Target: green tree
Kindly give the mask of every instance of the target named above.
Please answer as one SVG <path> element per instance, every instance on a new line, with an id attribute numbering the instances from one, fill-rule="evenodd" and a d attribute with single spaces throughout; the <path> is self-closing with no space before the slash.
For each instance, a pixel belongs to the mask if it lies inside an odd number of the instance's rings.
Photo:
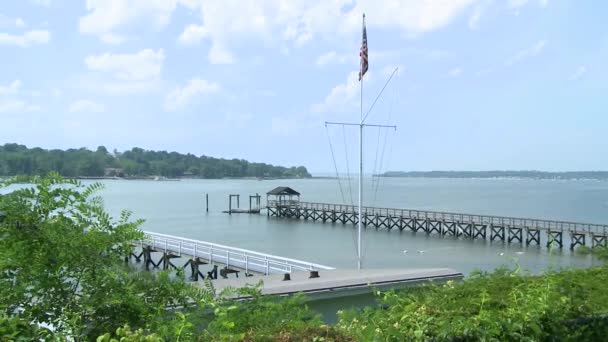
<path id="1" fill-rule="evenodd" d="M 77 181 L 64 179 L 55 173 L 48 177 L 12 179 L 3 184 L 9 194 L 0 195 L 0 210 L 3 214 L 0 224 L 0 314 L 4 314 L 0 324 L 0 333 L 12 333 L 12 327 L 28 328 L 26 322 L 52 326 L 56 334 L 75 337 L 96 336 L 109 331 L 114 331 L 125 324 L 138 328 L 153 326 L 159 329 L 174 319 L 167 307 L 180 306 L 187 312 L 189 306 L 207 295 L 184 282 L 181 278 L 174 279 L 164 272 L 157 275 L 137 272 L 127 267 L 122 260 L 130 251 L 133 242 L 142 238 L 142 233 L 138 228 L 142 220 L 131 221 L 129 212 L 123 212 L 117 221 L 104 212 L 100 198 L 93 195 L 103 186 L 96 184 L 84 186 Z"/>
<path id="2" fill-rule="evenodd" d="M 0 176 L 29 175 L 44 175 L 53 170 L 66 177 L 72 177 L 103 176 L 106 168 L 122 168 L 129 176 L 153 176 L 160 175 L 170 177 L 179 177 L 188 172 L 194 175 L 206 178 L 239 177 L 288 177 L 303 178 L 311 177 L 304 166 L 287 168 L 260 163 L 250 163 L 244 160 L 236 159 L 221 159 L 204 156 L 198 157 L 191 154 L 181 154 L 176 152 L 158 151 L 150 151 L 139 148 L 134 148 L 121 154 L 115 150 L 111 155 L 104 146 L 99 146 L 94 152 L 85 148 L 49 151 L 39 148 L 28 149 L 25 145 L 6 144 L 0 147 Z"/>

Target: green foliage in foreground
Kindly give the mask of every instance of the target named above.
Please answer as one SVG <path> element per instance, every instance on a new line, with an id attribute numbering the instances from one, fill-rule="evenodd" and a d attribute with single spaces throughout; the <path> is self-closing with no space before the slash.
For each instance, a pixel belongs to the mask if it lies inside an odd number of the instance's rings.
<path id="1" fill-rule="evenodd" d="M 608 281 L 608 267 L 552 271 L 539 276 L 521 273 L 517 270 L 501 269 L 491 273 L 476 273 L 463 282 L 424 286 L 397 292 L 377 293 L 382 303 L 381 307 L 341 312 L 338 325 L 324 326 L 319 316 L 307 308 L 303 296 L 280 298 L 260 295 L 259 288 L 244 288 L 216 295 L 208 282 L 203 290 L 186 282 L 180 272 L 142 273 L 125 265 L 121 258 L 132 248 L 130 242 L 141 238 L 140 221 L 131 221 L 125 211 L 117 221 L 104 212 L 100 199 L 93 196 L 101 186 L 97 184 L 86 186 L 55 174 L 45 178 L 15 179 L 7 183 L 9 194 L 0 195 L 0 212 L 6 213 L 0 222 L 0 341 L 62 340 L 133 341 L 440 341 L 599 341 L 608 336 L 608 292 L 604 289 Z M 251 300 L 241 302 L 231 299 L 241 295 L 250 296 Z M 31 182 L 29 187 L 16 183 Z"/>
<path id="2" fill-rule="evenodd" d="M 608 281 L 608 267 L 587 269 L 551 271 L 539 276 L 521 274 L 516 270 L 500 269 L 492 273 L 476 273 L 460 284 L 450 282 L 443 286 L 430 286 L 411 289 L 402 293 L 390 292 L 380 294 L 385 309 L 368 308 L 361 312 L 357 311 L 342 313 L 338 328 L 362 341 L 400 341 L 407 340 L 458 341 L 562 341 L 598 341 L 608 334 L 608 320 L 586 320 L 599 317 L 608 312 L 608 292 L 604 289 Z"/>
<path id="3" fill-rule="evenodd" d="M 128 151 L 109 153 L 104 146 L 99 146 L 94 152 L 85 148 L 62 150 L 46 150 L 38 147 L 30 149 L 23 145 L 13 144 L 0 145 L 0 176 L 30 175 L 44 175 L 50 172 L 55 171 L 66 177 L 97 177 L 104 176 L 106 168 L 119 169 L 111 171 L 109 176 L 159 176 L 174 177 L 185 176 L 207 178 L 240 177 L 304 178 L 311 176 L 304 166 L 294 167 L 284 167 L 261 163 L 254 163 L 239 159 L 225 159 L 163 151 L 151 151 L 135 147 Z"/>

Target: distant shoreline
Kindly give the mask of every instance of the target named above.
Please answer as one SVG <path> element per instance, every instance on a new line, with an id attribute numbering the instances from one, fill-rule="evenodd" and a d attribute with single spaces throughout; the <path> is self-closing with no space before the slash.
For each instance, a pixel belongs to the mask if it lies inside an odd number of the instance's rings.
<path id="1" fill-rule="evenodd" d="M 192 180 L 255 180 L 259 181 L 278 180 L 291 180 L 298 179 L 296 180 L 317 179 L 335 179 L 332 177 L 300 177 L 302 178 L 294 177 L 230 177 L 214 178 L 192 177 L 163 178 L 157 179 L 156 180 L 156 176 L 149 176 L 127 177 L 97 177 L 81 176 L 74 179 L 83 180 L 138 180 L 161 181 L 169 181 Z"/>
<path id="2" fill-rule="evenodd" d="M 579 171 L 557 172 L 533 171 L 389 171 L 375 176 L 381 177 L 402 178 L 436 178 L 459 179 L 513 179 L 550 180 L 591 180 L 608 181 L 608 171 Z"/>

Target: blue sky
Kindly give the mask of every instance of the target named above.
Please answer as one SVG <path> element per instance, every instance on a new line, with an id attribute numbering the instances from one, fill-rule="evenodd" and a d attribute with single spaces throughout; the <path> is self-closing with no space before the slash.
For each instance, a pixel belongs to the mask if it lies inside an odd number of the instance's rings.
<path id="1" fill-rule="evenodd" d="M 288 165 L 305 165 L 314 172 L 328 172 L 334 169 L 328 140 L 332 142 L 339 169 L 356 168 L 357 141 L 356 128 L 324 127 L 323 121 L 357 121 L 359 114 L 358 52 L 361 41 L 361 12 L 367 15 L 370 68 L 363 85 L 363 108 L 368 108 L 395 67 L 400 68 L 369 116 L 368 123 L 397 124 L 397 132 L 368 128 L 365 135 L 366 170 L 477 170 L 500 169 L 582 170 L 608 169 L 606 130 L 608 126 L 606 83 L 608 77 L 608 31 L 605 24 L 608 3 L 602 1 L 536 0 L 271 1 L 145 0 L 38 0 L 4 1 L 0 5 L 0 143 L 14 142 L 47 148 L 94 147 L 100 145 L 123 150 L 134 146 Z"/>

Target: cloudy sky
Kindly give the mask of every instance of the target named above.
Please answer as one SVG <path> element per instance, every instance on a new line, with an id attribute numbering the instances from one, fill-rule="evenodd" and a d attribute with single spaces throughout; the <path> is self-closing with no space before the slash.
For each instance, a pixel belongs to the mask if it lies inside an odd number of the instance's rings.
<path id="1" fill-rule="evenodd" d="M 327 0 L 323 1 L 207 0 L 2 0 L 0 12 L 0 143 L 14 142 L 47 148 L 94 147 L 100 145 L 123 150 L 134 146 L 291 165 L 305 165 L 316 172 L 333 171 L 330 142 L 340 169 L 356 167 L 357 129 L 324 126 L 324 121 L 356 121 L 360 114 L 360 86 L 357 77 L 362 11 L 367 14 L 370 68 L 363 85 L 363 107 L 366 112 L 394 69 L 400 68 L 367 118 L 368 123 L 398 125 L 397 132 L 368 128 L 365 135 L 366 169 L 421 170 L 444 169 L 530 169 L 553 170 L 608 169 L 608 95 L 608 30 L 605 23 L 608 2 L 569 0 Z"/>

